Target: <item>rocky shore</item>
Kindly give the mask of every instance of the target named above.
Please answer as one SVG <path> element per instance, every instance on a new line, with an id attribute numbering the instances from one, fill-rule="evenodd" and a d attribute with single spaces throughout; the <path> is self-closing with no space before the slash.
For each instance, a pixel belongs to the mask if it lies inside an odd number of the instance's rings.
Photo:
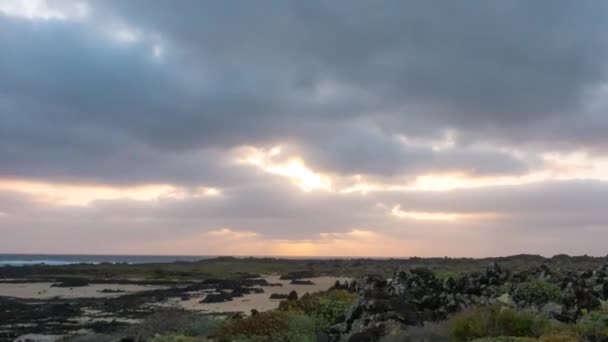
<path id="1" fill-rule="evenodd" d="M 24 267 L 0 267 L 0 341 L 13 341 L 16 337 L 31 334 L 50 336 L 70 335 L 76 332 L 107 334 L 123 331 L 164 310 L 180 310 L 206 316 L 220 315 L 239 321 L 243 314 L 271 311 L 281 307 L 301 307 L 311 311 L 310 317 L 331 312 L 330 318 L 318 332 L 318 340 L 336 342 L 374 341 L 399 331 L 409 331 L 430 322 L 443 322 L 468 309 L 489 305 L 531 310 L 555 321 L 573 324 L 588 312 L 602 308 L 608 299 L 608 258 L 558 256 L 551 258 L 524 255 L 491 260 L 434 258 L 430 259 L 344 260 L 294 260 L 217 258 L 194 263 L 181 263 L 149 266 L 125 265 L 81 265 L 56 267 L 42 266 Z M 350 298 L 338 312 L 333 311 L 332 295 L 315 297 L 332 309 L 317 312 L 309 297 L 297 304 L 306 292 L 324 291 L 330 288 L 336 289 L 348 294 Z M 273 272 L 272 277 L 238 271 L 242 269 Z"/>
<path id="2" fill-rule="evenodd" d="M 573 271 L 566 272 L 552 271 L 546 264 L 521 272 L 512 272 L 502 268 L 497 263 L 491 263 L 485 271 L 472 273 L 456 279 L 452 277 L 440 278 L 427 269 L 421 268 L 398 272 L 390 279 L 372 275 L 364 277 L 358 281 L 356 289 L 358 296 L 356 303 L 346 312 L 342 321 L 332 326 L 329 333 L 328 340 L 341 342 L 372 341 L 412 326 L 419 326 L 427 322 L 435 322 L 445 320 L 451 314 L 476 306 L 497 304 L 517 308 L 533 310 L 543 314 L 552 319 L 567 323 L 575 322 L 582 313 L 598 309 L 608 301 L 608 265 L 592 270 Z"/>
<path id="3" fill-rule="evenodd" d="M 229 279 L 209 279 L 191 282 L 149 281 L 152 285 L 143 280 L 118 281 L 75 279 L 59 279 L 56 283 L 42 282 L 29 282 L 25 279 L 0 282 L 0 341 L 12 341 L 19 336 L 27 335 L 48 336 L 61 336 L 70 335 L 76 332 L 84 332 L 104 334 L 122 330 L 129 326 L 163 310 L 182 310 L 229 317 L 239 317 L 243 314 L 248 314 L 253 310 L 260 311 L 271 310 L 277 307 L 282 299 L 297 298 L 297 294 L 326 290 L 339 278 L 325 277 L 313 278 L 318 284 L 313 286 L 310 280 L 297 279 L 296 284 L 291 284 L 292 280 L 282 279 L 277 275 L 264 277 Z M 6 291 L 6 286 L 21 287 L 21 297 L 6 296 L 17 291 Z M 5 292 L 1 293 L 4 285 Z"/>
<path id="4" fill-rule="evenodd" d="M 231 300 L 236 297 L 249 293 L 265 291 L 260 287 L 270 285 L 266 280 L 257 278 L 232 280 L 210 279 L 199 282 L 169 287 L 124 294 L 118 293 L 114 290 L 105 290 L 116 296 L 96 298 L 64 298 L 34 299 L 0 296 L 0 341 L 10 340 L 24 334 L 62 335 L 77 330 L 86 330 L 99 333 L 103 333 L 124 327 L 159 310 L 155 303 L 162 303 L 171 298 L 178 298 L 182 300 L 187 300 L 198 293 L 210 293 L 202 299 L 210 302 Z M 68 282 L 58 282 L 55 287 L 86 286 L 92 282 L 89 281 L 73 279 Z"/>

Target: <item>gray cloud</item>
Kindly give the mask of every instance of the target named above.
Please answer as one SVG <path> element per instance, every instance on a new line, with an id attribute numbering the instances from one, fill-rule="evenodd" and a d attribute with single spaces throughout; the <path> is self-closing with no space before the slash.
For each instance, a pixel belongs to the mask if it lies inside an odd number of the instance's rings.
<path id="1" fill-rule="evenodd" d="M 0 133 L 2 158 L 20 167 L 3 173 L 25 173 L 36 164 L 82 165 L 87 155 L 107 156 L 107 164 L 122 165 L 120 156 L 139 144 L 159 155 L 204 148 L 227 148 L 241 144 L 270 144 L 287 141 L 308 152 L 319 167 L 385 175 L 395 172 L 442 169 L 465 169 L 480 173 L 522 172 L 531 166 L 501 152 L 458 151 L 443 153 L 398 148 L 391 140 L 394 134 L 433 136 L 449 127 L 459 132 L 463 142 L 485 141 L 548 148 L 591 148 L 604 143 L 605 119 L 585 109 L 585 94 L 605 80 L 604 5 L 599 3 L 575 4 L 566 1 L 529 3 L 517 1 L 506 4 L 399 1 L 387 1 L 380 6 L 362 2 L 260 2 L 214 3 L 158 1 L 154 3 L 111 1 L 90 3 L 90 18 L 79 21 L 30 21 L 0 15 L 1 42 L 7 52 L 0 57 Z M 113 27 L 127 26 L 140 34 L 138 42 L 116 42 L 105 32 Z M 114 175 L 66 166 L 72 177 L 81 170 L 85 177 L 114 179 Z M 163 44 L 163 58 L 153 58 L 153 44 Z M 367 132 L 352 124 L 353 120 L 366 122 Z M 162 164 L 165 157 L 150 162 Z"/>
<path id="2" fill-rule="evenodd" d="M 486 137 L 495 135 L 509 141 L 522 128 L 533 125 L 535 134 L 527 136 L 527 140 L 556 139 L 551 131 L 542 131 L 542 124 L 556 116 L 566 120 L 579 118 L 586 90 L 604 82 L 606 47 L 604 35 L 606 6 L 598 3 L 576 4 L 567 1 L 537 2 L 514 1 L 507 4 L 496 4 L 478 1 L 464 5 L 443 1 L 387 1 L 379 5 L 362 1 L 348 2 L 263 2 L 252 5 L 247 2 L 220 4 L 182 3 L 180 7 L 166 1 L 151 7 L 135 2 L 106 2 L 108 12 L 136 25 L 162 33 L 198 58 L 232 71 L 234 64 L 248 66 L 245 73 L 264 74 L 277 86 L 280 94 L 287 88 L 304 89 L 311 97 L 319 83 L 327 80 L 366 92 L 369 97 L 363 107 L 353 95 L 350 103 L 340 103 L 337 115 L 351 115 L 393 109 L 386 121 L 397 124 L 398 129 L 416 132 L 420 123 L 416 116 L 424 115 L 426 129 L 438 126 L 454 126 L 475 135 L 479 129 L 488 129 L 490 134 L 478 134 Z M 322 113 L 330 115 L 332 106 L 324 106 Z M 178 15 L 170 17 L 163 14 L 169 10 Z"/>
<path id="3" fill-rule="evenodd" d="M 105 243 L 138 238 L 144 230 L 161 239 L 225 227 L 258 232 L 276 239 L 310 239 L 323 232 L 344 232 L 359 227 L 406 239 L 460 241 L 467 247 L 494 241 L 512 241 L 503 250 L 518 251 L 517 238 L 536 238 L 546 251 L 559 251 L 558 242 L 542 242 L 542 233 L 549 229 L 573 239 L 573 246 L 584 246 L 578 232 L 600 237 L 608 220 L 601 207 L 607 193 L 604 182 L 555 182 L 436 193 L 423 192 L 371 193 L 365 196 L 318 192 L 300 193 L 289 180 L 268 175 L 255 168 L 236 164 L 229 153 L 237 145 L 272 146 L 282 144 L 287 155 L 300 155 L 313 170 L 339 176 L 363 174 L 381 182 L 407 179 L 425 173 L 463 171 L 475 176 L 524 174 L 542 167 L 538 154 L 547 151 L 569 152 L 577 149 L 606 155 L 608 122 L 602 86 L 606 83 L 606 4 L 601 2 L 541 1 L 484 2 L 416 1 L 232 1 L 88 1 L 89 17 L 76 20 L 36 20 L 0 15 L 0 178 L 42 179 L 50 182 L 117 184 L 169 183 L 189 188 L 201 185 L 221 187 L 224 195 L 211 199 L 136 201 L 98 201 L 84 208 L 50 206 L 21 194 L 0 194 L 0 233 L 11 237 L 0 249 L 7 250 L 13 242 L 21 246 L 48 224 L 58 237 L 93 231 L 109 235 Z M 501 219 L 453 224 L 407 220 L 386 215 L 398 203 L 404 211 L 496 212 Z M 432 146 L 448 130 L 456 133 L 452 146 L 438 150 Z M 111 30 L 130 29 L 138 36 L 133 42 L 116 40 Z M 53 0 L 50 6 L 70 5 L 64 0 Z M 45 239 L 58 240 L 46 231 Z M 417 143 L 403 143 L 402 136 Z M 153 55 L 160 45 L 162 56 Z"/>
<path id="4" fill-rule="evenodd" d="M 601 244 L 590 244 L 584 248 L 590 237 L 600 238 L 608 230 L 606 214 L 601 205 L 608 200 L 608 187 L 602 182 L 550 182 L 537 184 L 516 186 L 508 189 L 498 187 L 435 193 L 372 193 L 365 196 L 353 196 L 331 193 L 293 193 L 290 188 L 280 184 L 260 187 L 252 185 L 219 197 L 196 199 L 163 199 L 156 201 L 98 201 L 87 207 L 52 207 L 37 204 L 35 199 L 4 192 L 0 194 L 0 209 L 8 215 L 0 218 L 0 230 L 5 237 L 0 244 L 1 250 L 14 250 L 14 246 L 27 246 L 27 238 L 39 232 L 55 241 L 73 241 L 66 237 L 74 234 L 88 240 L 97 236 L 103 243 L 99 248 L 111 249 L 115 242 L 122 246 L 131 242 L 144 247 L 148 242 L 194 237 L 209 231 L 227 228 L 237 232 L 258 232 L 266 240 L 320 240 L 320 233 L 345 233 L 354 229 L 369 230 L 396 240 L 415 241 L 425 246 L 442 245 L 449 242 L 462 245 L 450 254 L 471 255 L 523 252 L 542 253 L 548 255 L 564 252 L 602 255 L 606 253 Z M 488 220 L 440 221 L 422 221 L 391 216 L 389 212 L 392 204 L 400 204 L 402 210 L 409 211 L 473 213 L 494 212 L 500 216 Z M 481 243 L 494 250 L 477 248 Z M 570 242 L 560 244 L 560 239 L 566 239 Z M 58 242 L 58 246 L 65 247 L 65 243 Z M 402 255 L 411 255 L 405 249 Z"/>

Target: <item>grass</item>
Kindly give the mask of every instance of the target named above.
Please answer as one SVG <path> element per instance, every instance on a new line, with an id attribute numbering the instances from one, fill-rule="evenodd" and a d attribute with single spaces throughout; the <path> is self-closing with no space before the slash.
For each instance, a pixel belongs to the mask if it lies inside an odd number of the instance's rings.
<path id="1" fill-rule="evenodd" d="M 537 337 L 541 335 L 546 331 L 549 324 L 548 320 L 535 313 L 524 311 L 520 311 L 504 307 L 494 306 L 471 309 L 460 313 L 451 318 L 449 322 L 449 328 L 450 334 L 456 341 L 469 341 L 473 339 L 481 338 L 507 336 L 520 337 Z"/>
<path id="2" fill-rule="evenodd" d="M 182 262 L 158 264 L 117 264 L 46 266 L 0 267 L 0 277 L 9 278 L 43 278 L 76 277 L 90 279 L 134 279 L 183 281 L 213 278 L 232 279 L 246 276 L 238 270 L 247 270 L 248 274 L 286 274 L 292 272 L 306 271 L 314 274 L 353 277 L 374 273 L 390 277 L 394 271 L 424 267 L 430 269 L 440 278 L 482 270 L 492 261 L 497 261 L 504 267 L 514 271 L 526 269 L 546 263 L 558 265 L 562 271 L 575 270 L 583 268 L 595 268 L 606 262 L 606 258 L 581 257 L 559 258 L 554 260 L 532 255 L 520 255 L 511 257 L 482 259 L 460 258 L 419 258 L 397 259 L 307 259 L 252 258 L 218 257 L 192 262 Z"/>
<path id="3" fill-rule="evenodd" d="M 513 298 L 518 302 L 523 301 L 527 303 L 542 304 L 550 302 L 560 303 L 562 299 L 561 289 L 557 285 L 544 281 L 529 281 L 517 285 L 513 292 Z"/>
<path id="4" fill-rule="evenodd" d="M 593 311 L 583 315 L 577 322 L 576 327 L 579 334 L 585 338 L 590 341 L 608 341 L 608 310 L 603 310 Z"/>
<path id="5" fill-rule="evenodd" d="M 279 310 L 289 312 L 304 314 L 311 318 L 315 323 L 315 327 L 319 330 L 327 330 L 339 317 L 343 316 L 345 311 L 350 307 L 356 299 L 357 295 L 344 290 L 330 290 L 328 291 L 318 292 L 310 294 L 306 294 L 299 299 L 280 302 Z"/>
<path id="6" fill-rule="evenodd" d="M 221 327 L 215 336 L 218 341 L 261 342 L 316 342 L 315 325 L 311 318 L 301 314 L 276 310 L 264 312 L 242 319 L 231 321 Z"/>

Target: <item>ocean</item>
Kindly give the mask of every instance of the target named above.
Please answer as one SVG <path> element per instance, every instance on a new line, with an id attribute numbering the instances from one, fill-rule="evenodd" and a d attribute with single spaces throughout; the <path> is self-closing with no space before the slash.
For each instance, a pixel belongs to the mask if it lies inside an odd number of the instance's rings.
<path id="1" fill-rule="evenodd" d="M 165 256 L 143 255 L 70 255 L 48 254 L 0 254 L 0 266 L 19 266 L 43 264 L 48 265 L 64 265 L 84 263 L 90 264 L 109 263 L 124 263 L 133 264 L 156 263 L 169 263 L 179 261 L 196 261 L 209 258 L 209 256 Z"/>

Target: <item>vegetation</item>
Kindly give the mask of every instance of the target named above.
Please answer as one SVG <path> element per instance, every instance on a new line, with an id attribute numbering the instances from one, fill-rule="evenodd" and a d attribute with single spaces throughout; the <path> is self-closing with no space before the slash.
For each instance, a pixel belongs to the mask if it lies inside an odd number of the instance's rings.
<path id="1" fill-rule="evenodd" d="M 299 299 L 293 299 L 282 302 L 279 309 L 271 311 L 255 313 L 248 317 L 240 319 L 225 319 L 199 315 L 179 310 L 170 310 L 162 311 L 149 317 L 141 323 L 130 328 L 126 331 L 126 335 L 133 336 L 139 341 L 166 342 L 233 341 L 242 342 L 314 342 L 318 331 L 327 330 L 334 321 L 346 311 L 356 298 L 356 295 L 343 290 L 331 290 L 305 295 Z"/>
<path id="2" fill-rule="evenodd" d="M 538 337 L 545 331 L 548 325 L 548 321 L 544 318 L 534 313 L 526 311 L 518 311 L 510 308 L 495 306 L 483 307 L 468 310 L 456 315 L 449 322 L 450 335 L 458 341 L 469 341 L 476 338 L 508 336 L 519 337 Z"/>
<path id="3" fill-rule="evenodd" d="M 446 302 L 437 306 L 432 302 L 417 301 L 415 309 L 385 301 L 377 308 L 369 309 L 369 316 L 360 313 L 377 299 L 395 298 L 398 303 L 404 302 L 402 297 L 392 297 L 379 290 L 383 286 L 392 289 L 381 276 L 376 284 L 370 279 L 371 291 L 363 291 L 359 301 L 357 295 L 346 290 L 336 289 L 304 295 L 300 299 L 294 291 L 276 310 L 264 312 L 253 311 L 251 316 L 243 318 L 219 318 L 178 310 L 166 310 L 150 316 L 141 323 L 129 327 L 110 338 L 101 331 L 94 338 L 86 337 L 80 341 L 115 341 L 117 336 L 131 336 L 136 341 L 169 342 L 267 342 L 312 342 L 329 332 L 331 326 L 344 321 L 347 311 L 352 309 L 354 320 L 342 324 L 340 329 L 330 330 L 333 335 L 339 330 L 342 337 L 348 336 L 350 327 L 377 328 L 381 333 L 372 336 L 382 342 L 413 341 L 537 342 L 589 342 L 608 341 L 608 309 L 593 311 L 598 305 L 587 305 L 588 295 L 604 290 L 603 284 L 608 278 L 601 270 L 580 272 L 575 275 L 554 273 L 549 282 L 533 274 L 524 278 L 507 279 L 504 283 L 483 283 L 479 279 L 490 279 L 481 272 L 459 278 L 460 283 L 450 280 L 437 280 L 437 274 L 454 275 L 462 270 L 451 267 L 475 268 L 477 260 L 457 259 L 360 260 L 299 260 L 232 258 L 216 258 L 198 262 L 161 265 L 102 265 L 98 269 L 86 264 L 53 269 L 73 276 L 86 274 L 90 277 L 106 276 L 127 277 L 138 275 L 143 278 L 169 280 L 208 279 L 212 276 L 218 279 L 248 278 L 261 273 L 279 273 L 288 280 L 310 275 L 355 275 L 373 270 L 382 274 L 399 265 L 409 265 L 411 288 L 417 286 L 431 289 L 426 296 L 444 296 Z M 479 306 L 454 314 L 458 309 L 477 303 L 494 303 L 501 293 L 514 300 L 504 305 Z M 585 257 L 580 259 L 572 258 L 560 262 L 560 272 L 579 262 L 585 264 L 598 260 Z M 417 320 L 401 324 L 399 315 L 403 312 L 413 312 Z M 559 284 L 567 284 L 563 279 L 578 285 L 574 290 L 561 292 Z M 439 316 L 423 316 L 427 310 L 436 313 L 445 308 L 456 308 Z M 459 288 L 453 291 L 453 286 L 470 286 L 477 291 L 470 295 Z M 533 256 L 521 256 L 510 261 L 530 260 L 533 264 L 538 259 Z M 544 303 L 554 302 L 559 309 L 555 315 Z M 373 321 L 384 310 L 389 312 L 388 319 Z M 425 319 L 444 319 L 447 314 L 448 319 L 437 323 L 424 322 Z M 591 296 L 597 301 L 606 299 L 604 293 Z M 47 268 L 38 266 L 35 274 L 45 273 Z M 361 330 L 355 331 L 352 336 L 362 337 Z M 398 284 L 408 293 L 404 282 Z M 559 323 L 556 318 L 570 323 Z M 249 273 L 234 271 L 246 269 Z M 449 304 L 454 300 L 458 305 Z"/>
<path id="4" fill-rule="evenodd" d="M 306 274 L 357 277 L 373 273 L 389 277 L 396 271 L 424 267 L 433 271 L 437 277 L 455 276 L 484 269 L 492 261 L 498 262 L 504 267 L 514 271 L 527 269 L 548 263 L 559 262 L 560 269 L 564 271 L 598 267 L 604 263 L 605 259 L 586 256 L 545 258 L 535 255 L 517 255 L 508 257 L 479 259 L 463 258 L 420 258 L 396 259 L 354 259 L 308 260 L 265 258 L 247 258 L 221 257 L 206 259 L 194 262 L 184 262 L 149 264 L 112 264 L 108 263 L 96 265 L 85 264 L 58 266 L 44 266 L 38 265 L 0 268 L 0 278 L 49 278 L 72 277 L 91 279 L 132 279 L 185 281 L 211 278 L 230 279 L 248 277 L 259 274 Z M 238 270 L 247 270 L 246 274 Z"/>
<path id="5" fill-rule="evenodd" d="M 539 340 L 535 338 L 523 337 L 515 337 L 499 336 L 501 337 L 482 338 L 473 340 L 473 342 L 534 342 Z"/>
<path id="6" fill-rule="evenodd" d="M 379 342 L 423 342 L 446 341 L 450 340 L 448 328 L 446 322 L 435 323 L 431 322 L 427 322 L 422 326 L 411 326 L 406 330 L 394 331 L 388 335 L 382 338 Z"/>
<path id="7" fill-rule="evenodd" d="M 286 311 L 273 310 L 275 311 L 264 312 L 239 320 L 234 320 L 223 326 L 219 330 L 216 337 L 219 341 L 260 342 L 316 342 L 315 325 L 312 319 L 304 315 Z"/>
<path id="8" fill-rule="evenodd" d="M 519 284 L 514 290 L 513 297 L 518 303 L 522 301 L 526 303 L 544 304 L 548 302 L 554 302 L 558 303 L 561 302 L 562 297 L 560 288 L 556 285 L 545 281 L 530 281 Z"/>
<path id="9" fill-rule="evenodd" d="M 150 341 L 153 342 L 203 342 L 210 341 L 208 338 L 204 337 L 195 337 L 183 335 L 161 335 L 155 337 Z"/>
<path id="10" fill-rule="evenodd" d="M 577 325 L 577 329 L 580 335 L 590 341 L 608 341 L 608 310 L 599 310 L 597 311 L 590 312 L 584 315 L 578 320 Z"/>
<path id="11" fill-rule="evenodd" d="M 142 326 L 147 327 L 148 337 L 153 332 L 155 337 L 150 340 L 154 342 L 202 342 L 211 341 L 226 342 L 230 341 L 243 342 L 316 342 L 317 332 L 330 321 L 322 313 L 336 314 L 340 306 L 348 300 L 352 300 L 352 294 L 339 290 L 333 290 L 304 296 L 298 300 L 284 302 L 280 309 L 256 314 L 242 319 L 226 320 L 199 316 L 195 318 L 174 317 L 171 322 L 150 332 L 150 326 L 158 322 L 159 316 L 148 319 Z M 520 310 L 496 306 L 488 306 L 471 309 L 460 313 L 443 323 L 428 323 L 423 326 L 413 326 L 404 331 L 397 331 L 383 338 L 381 342 L 403 342 L 462 341 L 485 342 L 567 342 L 584 341 L 595 342 L 608 340 L 608 311 L 597 311 L 586 314 L 574 325 L 567 325 L 551 321 L 532 311 Z M 169 329 L 168 324 L 176 325 Z M 160 333 L 158 329 L 167 329 Z"/>
<path id="12" fill-rule="evenodd" d="M 311 318 L 314 322 L 317 330 L 327 330 L 339 317 L 344 315 L 344 313 L 352 304 L 357 298 L 356 294 L 351 293 L 344 290 L 329 290 L 331 291 L 318 292 L 311 294 L 306 294 L 299 299 L 281 302 L 278 310 L 289 312 L 304 314 Z"/>
<path id="13" fill-rule="evenodd" d="M 332 290 L 305 295 L 297 300 L 290 300 L 282 302 L 279 309 L 260 313 L 242 319 L 228 320 L 190 314 L 180 311 L 166 311 L 150 317 L 137 327 L 138 337 L 154 342 L 204 342 L 211 341 L 226 342 L 230 341 L 243 342 L 314 342 L 319 331 L 326 330 L 350 305 L 356 296 L 344 290 Z M 423 326 L 413 326 L 404 331 L 397 331 L 383 338 L 381 342 L 469 341 L 478 342 L 571 342 L 580 341 L 591 342 L 608 341 L 608 310 L 602 310 L 586 313 L 574 324 L 568 325 L 550 320 L 535 312 L 498 306 L 486 306 L 474 308 L 457 314 L 444 323 L 428 323 Z"/>

